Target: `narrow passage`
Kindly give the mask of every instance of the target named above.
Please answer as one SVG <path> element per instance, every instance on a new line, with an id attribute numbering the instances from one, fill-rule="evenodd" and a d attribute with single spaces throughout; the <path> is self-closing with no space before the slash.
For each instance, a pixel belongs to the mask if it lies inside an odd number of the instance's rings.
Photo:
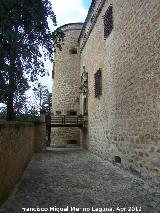
<path id="1" fill-rule="evenodd" d="M 60 212 L 64 212 L 62 208 L 68 208 L 68 212 L 76 212 L 74 208 L 80 208 L 76 211 L 83 212 L 101 212 L 100 209 L 104 212 L 129 212 L 131 207 L 136 210 L 131 212 L 135 212 L 158 213 L 160 208 L 160 193 L 152 187 L 144 183 L 144 181 L 137 177 L 118 167 L 113 165 L 107 161 L 104 161 L 100 158 L 86 151 L 76 151 L 59 149 L 59 151 L 46 151 L 45 153 L 35 154 L 24 174 L 21 181 L 17 186 L 6 203 L 2 207 L 5 213 L 17 213 L 26 212 L 27 208 L 36 208 L 38 211 L 40 208 L 42 213 L 45 207 L 46 212 L 56 212 L 55 206 L 61 208 Z M 112 209 L 112 211 L 107 211 Z"/>

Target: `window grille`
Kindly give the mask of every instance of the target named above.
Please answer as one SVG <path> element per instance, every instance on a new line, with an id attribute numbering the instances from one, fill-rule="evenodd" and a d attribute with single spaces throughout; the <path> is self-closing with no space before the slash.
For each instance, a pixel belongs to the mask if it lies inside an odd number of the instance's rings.
<path id="1" fill-rule="evenodd" d="M 95 89 L 94 87 L 95 91 L 95 97 L 97 97 L 101 95 L 102 95 L 102 72 L 100 68 L 94 75 L 95 81 L 95 86 L 94 84 Z"/>
<path id="2" fill-rule="evenodd" d="M 104 39 L 105 39 L 109 36 L 112 31 L 113 27 L 113 18 L 112 9 L 112 5 L 110 5 L 107 10 L 104 16 Z"/>

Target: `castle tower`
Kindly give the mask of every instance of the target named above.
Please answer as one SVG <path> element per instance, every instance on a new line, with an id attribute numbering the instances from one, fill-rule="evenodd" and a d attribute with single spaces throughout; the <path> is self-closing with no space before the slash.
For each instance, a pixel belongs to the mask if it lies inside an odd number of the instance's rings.
<path id="1" fill-rule="evenodd" d="M 52 111 L 53 115 L 63 119 L 63 115 L 72 116 L 79 115 L 80 111 L 79 95 L 80 79 L 80 55 L 78 39 L 83 23 L 73 23 L 67 24 L 62 26 L 58 29 L 63 31 L 65 35 L 64 41 L 62 46 L 62 50 L 56 49 L 55 57 L 55 61 L 53 73 L 54 78 L 53 85 Z M 51 134 L 51 144 L 60 145 L 65 145 L 69 143 L 75 143 L 79 144 L 80 136 L 80 131 L 78 127 L 68 127 L 52 127 Z"/>

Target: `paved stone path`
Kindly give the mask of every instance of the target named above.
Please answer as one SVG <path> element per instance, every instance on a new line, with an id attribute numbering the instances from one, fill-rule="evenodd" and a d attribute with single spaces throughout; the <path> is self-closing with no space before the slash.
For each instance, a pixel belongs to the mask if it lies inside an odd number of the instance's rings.
<path id="1" fill-rule="evenodd" d="M 100 159 L 100 158 L 86 151 L 70 151 L 59 149 L 59 151 L 48 151 L 44 153 L 35 154 L 31 162 L 25 172 L 20 183 L 16 188 L 6 203 L 2 207 L 4 213 L 13 213 L 30 212 L 36 212 L 32 210 L 39 212 L 57 212 L 55 206 L 62 208 L 59 212 L 62 212 L 68 208 L 68 212 L 76 212 L 75 207 L 80 208 L 78 212 L 138 212 L 155 213 L 160 212 L 160 192 L 146 184 L 139 178 L 125 171 L 120 168 Z"/>

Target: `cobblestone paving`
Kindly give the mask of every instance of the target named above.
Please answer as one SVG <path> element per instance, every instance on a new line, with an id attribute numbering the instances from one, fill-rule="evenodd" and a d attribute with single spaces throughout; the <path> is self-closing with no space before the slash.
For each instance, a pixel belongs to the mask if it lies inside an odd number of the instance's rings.
<path id="1" fill-rule="evenodd" d="M 18 185 L 6 203 L 2 207 L 1 212 L 10 213 L 18 213 L 30 210 L 27 212 L 36 212 L 32 210 L 39 212 L 57 212 L 55 207 L 66 208 L 59 211 L 60 213 L 68 209 L 68 212 L 75 212 L 74 207 L 80 208 L 78 212 L 138 212 L 155 213 L 160 212 L 160 193 L 157 188 L 150 187 L 149 185 L 145 184 L 143 180 L 132 175 L 118 167 L 113 165 L 86 151 L 66 151 L 59 149 L 61 151 L 48 151 L 44 153 L 35 154 L 31 162 L 25 172 L 20 183 Z"/>

